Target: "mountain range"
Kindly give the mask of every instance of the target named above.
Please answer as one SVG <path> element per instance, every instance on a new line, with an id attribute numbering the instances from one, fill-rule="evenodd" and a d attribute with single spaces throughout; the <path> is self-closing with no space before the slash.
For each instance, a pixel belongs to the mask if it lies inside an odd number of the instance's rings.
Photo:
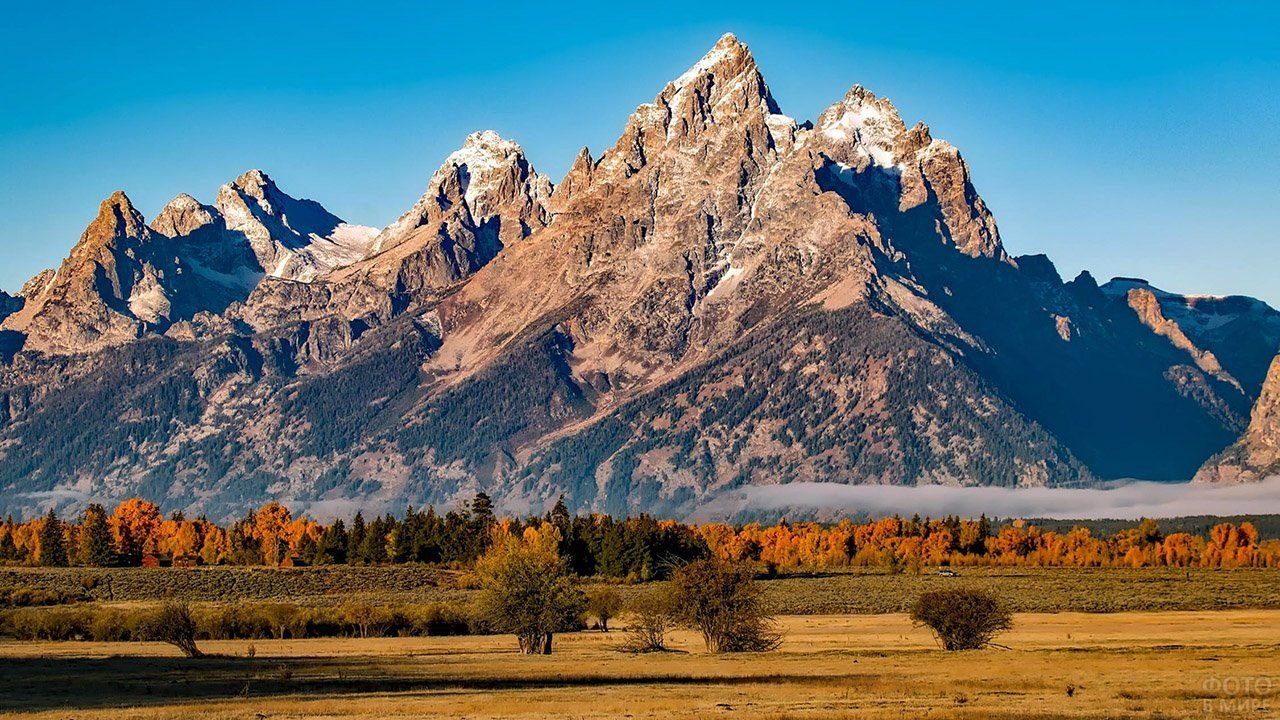
<path id="1" fill-rule="evenodd" d="M 225 516 L 272 498 L 311 508 L 447 503 L 483 489 L 509 510 L 542 510 L 563 493 L 571 508 L 684 516 L 714 494 L 746 485 L 801 481 L 922 485 L 1079 486 L 1117 478 L 1210 482 L 1250 482 L 1280 471 L 1280 312 L 1251 297 L 1178 295 L 1131 277 L 1100 284 L 1086 272 L 1067 282 L 1043 255 L 1011 256 L 960 152 L 920 122 L 908 128 L 891 102 L 857 85 L 810 123 L 783 115 L 748 48 L 729 35 L 630 116 L 616 143 L 595 157 L 585 147 L 558 184 L 534 170 L 519 144 L 489 131 L 474 134 L 434 172 L 415 205 L 383 230 L 346 223 L 313 201 L 293 198 L 257 169 L 221 187 L 211 205 L 181 193 L 148 223 L 122 191 L 108 197 L 61 267 L 40 272 L 14 296 L 0 295 L 0 509 L 20 512 L 55 504 L 143 495 L 167 506 Z"/>

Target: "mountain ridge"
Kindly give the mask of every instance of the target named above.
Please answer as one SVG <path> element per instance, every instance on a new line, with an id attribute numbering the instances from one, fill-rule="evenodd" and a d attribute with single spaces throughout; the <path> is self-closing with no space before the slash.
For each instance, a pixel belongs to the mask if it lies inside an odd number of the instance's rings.
<path id="1" fill-rule="evenodd" d="M 1120 476 L 1182 481 L 1243 434 L 1268 394 L 1265 368 L 1280 342 L 1280 313 L 1257 301 L 1177 296 L 1125 278 L 1099 286 L 1087 273 L 1066 283 L 1045 256 L 1011 256 L 959 150 L 919 123 L 908 128 L 891 102 L 857 85 L 809 124 L 784 116 L 749 49 L 730 34 L 628 118 L 616 142 L 596 158 L 584 147 L 558 185 L 534 170 L 518 144 L 489 131 L 474 133 L 433 173 L 420 200 L 388 228 L 353 230 L 317 203 L 289 198 L 260 170 L 222 186 L 212 206 L 180 194 L 147 225 L 123 195 L 110 197 L 72 255 L 56 273 L 35 277 L 2 325 L 6 362 L 0 376 L 0 487 L 11 506 L 59 493 L 114 497 L 140 492 L 199 511 L 219 511 L 266 497 L 307 502 L 442 502 L 483 488 L 509 507 L 539 509 L 566 492 L 574 507 L 686 514 L 707 498 L 739 485 L 809 481 L 909 484 L 1077 485 Z M 101 418 L 82 427 L 69 424 L 89 411 Z"/>

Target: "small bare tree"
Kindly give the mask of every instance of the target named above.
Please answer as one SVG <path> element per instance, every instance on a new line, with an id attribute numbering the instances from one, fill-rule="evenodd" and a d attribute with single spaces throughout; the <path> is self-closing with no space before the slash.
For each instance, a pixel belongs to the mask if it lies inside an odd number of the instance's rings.
<path id="1" fill-rule="evenodd" d="M 195 643 L 198 629 L 196 620 L 189 604 L 185 602 L 170 600 L 163 603 L 159 610 L 144 626 L 144 635 L 148 640 L 161 641 L 173 645 L 183 652 L 186 657 L 197 658 L 204 656 Z"/>
<path id="2" fill-rule="evenodd" d="M 620 647 L 621 651 L 638 653 L 659 652 L 667 650 L 665 643 L 667 633 L 675 623 L 669 595 L 661 592 L 650 592 L 635 598 L 628 607 L 632 618 L 626 630 L 626 639 Z"/>
<path id="3" fill-rule="evenodd" d="M 995 636 L 1010 629 L 1012 625 L 1012 614 L 995 596 L 985 591 L 973 589 L 953 589 L 928 592 L 921 595 L 912 609 L 911 616 L 915 623 L 932 629 L 945 650 L 951 651 L 979 649 L 990 645 Z"/>

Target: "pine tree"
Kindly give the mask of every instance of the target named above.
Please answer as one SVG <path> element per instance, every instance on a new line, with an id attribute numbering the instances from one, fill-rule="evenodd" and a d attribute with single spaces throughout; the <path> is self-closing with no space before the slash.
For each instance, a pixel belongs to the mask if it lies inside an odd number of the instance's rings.
<path id="1" fill-rule="evenodd" d="M 367 528 L 362 513 L 358 511 L 352 523 L 351 531 L 348 533 L 347 554 L 346 561 L 350 564 L 358 564 L 362 559 L 361 553 L 364 544 L 367 532 Z"/>
<path id="2" fill-rule="evenodd" d="M 495 515 L 493 503 L 490 497 L 485 492 L 477 492 L 476 496 L 471 504 L 471 511 L 473 520 L 477 527 L 487 531 L 490 526 L 495 522 Z"/>
<path id="3" fill-rule="evenodd" d="M 568 509 L 565 503 L 565 498 L 562 492 L 557 501 L 550 514 L 549 519 L 551 523 L 561 530 L 562 534 L 566 534 L 571 521 L 571 517 Z"/>
<path id="4" fill-rule="evenodd" d="M 68 565 L 68 559 L 64 539 L 62 524 L 52 507 L 45 518 L 45 522 L 40 533 L 40 552 L 39 561 L 40 565 L 50 567 L 63 567 Z"/>
<path id="5" fill-rule="evenodd" d="M 0 535 L 0 561 L 15 561 L 19 559 L 19 552 L 15 542 L 11 531 Z"/>
<path id="6" fill-rule="evenodd" d="M 298 542 L 296 552 L 299 559 L 306 565 L 315 565 L 319 547 L 317 542 L 313 538 L 310 533 L 303 533 Z"/>
<path id="7" fill-rule="evenodd" d="M 101 505 L 91 504 L 85 511 L 82 522 L 78 557 L 81 563 L 87 566 L 102 567 L 113 565 L 116 559 L 114 541 L 109 529 L 105 510 Z"/>
<path id="8" fill-rule="evenodd" d="M 314 560 L 314 564 L 342 564 L 347 562 L 348 556 L 348 535 L 342 520 L 338 519 L 325 530 L 320 539 Z"/>

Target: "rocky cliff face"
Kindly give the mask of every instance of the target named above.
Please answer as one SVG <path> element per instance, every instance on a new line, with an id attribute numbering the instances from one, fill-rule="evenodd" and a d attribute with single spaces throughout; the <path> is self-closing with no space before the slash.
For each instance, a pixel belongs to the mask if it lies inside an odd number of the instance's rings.
<path id="1" fill-rule="evenodd" d="M 1207 371 L 1238 382 L 1247 395 L 1257 398 L 1280 341 L 1280 313 L 1261 301 L 1242 296 L 1181 295 L 1155 288 L 1144 280 L 1132 278 L 1115 278 L 1100 288 L 1106 295 L 1123 300 L 1135 310 L 1146 325 L 1195 357 L 1217 369 Z"/>
<path id="2" fill-rule="evenodd" d="M 1196 482 L 1217 483 L 1250 482 L 1280 474 L 1280 355 L 1271 364 L 1251 414 L 1249 425 L 1241 438 L 1223 452 L 1209 459 L 1195 477 Z"/>
<path id="3" fill-rule="evenodd" d="M 1088 274 L 1066 283 L 1044 256 L 1010 257 L 961 154 L 922 124 L 907 127 L 890 101 L 857 86 L 810 124 L 783 115 L 750 51 L 731 34 L 629 117 L 616 143 L 595 158 L 585 147 L 557 187 L 533 169 L 520 146 L 491 132 L 475 133 L 430 177 L 425 194 L 398 220 L 377 233 L 344 224 L 315 203 L 292 199 L 256 170 L 223 187 L 211 206 L 181 194 L 147 226 L 122 196 L 111 198 L 62 268 L 33 280 L 3 327 L 25 343 L 0 370 L 0 494 L 16 507 L 43 493 L 116 497 L 139 492 L 193 509 L 225 513 L 270 497 L 301 502 L 438 503 L 483 488 L 513 509 L 541 509 L 564 491 L 577 508 L 682 513 L 734 486 L 802 480 L 894 484 L 1072 485 L 1113 477 L 1183 480 L 1245 430 L 1261 439 L 1267 430 L 1265 367 L 1280 343 L 1278 315 L 1257 301 L 1176 296 L 1131 281 L 1098 285 Z"/>
<path id="4" fill-rule="evenodd" d="M 180 268 L 157 244 L 157 238 L 125 195 L 119 191 L 102 202 L 100 210 L 56 275 L 47 280 L 33 279 L 23 291 L 33 292 L 22 309 L 5 320 L 5 328 L 26 334 L 26 348 L 51 352 L 89 352 L 136 339 L 149 327 L 160 327 L 168 323 L 172 307 L 173 290 Z"/>
<path id="5" fill-rule="evenodd" d="M 233 315 L 265 277 L 304 283 L 363 257 L 372 249 L 374 229 L 346 224 L 313 201 L 295 199 L 281 191 L 263 172 L 253 170 L 221 188 L 214 206 L 204 205 L 183 192 L 165 206 L 149 226 L 122 191 L 108 198 L 58 271 L 44 270 L 25 284 L 22 290 L 23 306 L 4 319 L 3 328 L 17 335 L 16 343 L 25 350 L 54 354 L 89 352 L 172 330 L 182 337 L 193 338 L 201 329 L 216 333 L 225 332 L 229 324 L 215 316 L 229 312 Z"/>

